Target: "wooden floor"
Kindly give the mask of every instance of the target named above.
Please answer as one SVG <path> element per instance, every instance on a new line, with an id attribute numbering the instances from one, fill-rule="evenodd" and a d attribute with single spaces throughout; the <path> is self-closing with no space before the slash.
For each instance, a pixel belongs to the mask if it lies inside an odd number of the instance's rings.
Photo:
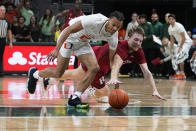
<path id="1" fill-rule="evenodd" d="M 7 76 L 5 77 L 0 77 L 0 131 L 74 131 L 191 131 L 189 130 L 196 131 L 196 81 L 186 81 L 174 80 L 156 79 L 156 85 L 161 95 L 165 97 L 167 101 L 154 100 L 152 96 L 152 90 L 144 79 L 132 78 L 120 78 L 121 81 L 126 82 L 120 88 L 128 92 L 130 100 L 128 106 L 122 110 L 115 110 L 110 107 L 108 103 L 98 103 L 95 98 L 88 96 L 86 91 L 82 97 L 83 100 L 89 102 L 90 106 L 89 110 L 81 109 L 70 109 L 66 108 L 67 98 L 73 92 L 74 88 L 77 84 L 78 81 L 68 80 L 63 83 L 57 83 L 46 92 L 42 90 L 41 86 L 37 85 L 36 91 L 34 95 L 28 95 L 26 88 L 26 77 L 12 76 Z"/>

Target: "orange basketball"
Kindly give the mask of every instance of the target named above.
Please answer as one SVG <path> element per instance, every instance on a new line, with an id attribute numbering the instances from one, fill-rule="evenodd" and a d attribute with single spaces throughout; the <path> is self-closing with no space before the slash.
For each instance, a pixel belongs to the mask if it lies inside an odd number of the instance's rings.
<path id="1" fill-rule="evenodd" d="M 127 93 L 121 89 L 117 88 L 119 89 L 115 89 L 110 93 L 109 98 L 109 104 L 114 108 L 118 109 L 122 109 L 127 106 L 128 102 L 129 102 L 129 98 Z"/>

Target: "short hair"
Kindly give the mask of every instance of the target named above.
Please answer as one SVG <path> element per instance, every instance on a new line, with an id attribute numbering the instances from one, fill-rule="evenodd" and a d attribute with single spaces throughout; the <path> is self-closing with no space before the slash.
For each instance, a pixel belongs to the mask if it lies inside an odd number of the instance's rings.
<path id="1" fill-rule="evenodd" d="M 143 29 L 142 28 L 137 26 L 133 26 L 128 32 L 128 36 L 130 37 L 135 33 L 140 34 L 144 37 L 145 34 Z"/>
<path id="2" fill-rule="evenodd" d="M 118 11 L 114 11 L 110 14 L 110 18 L 115 17 L 120 21 L 124 21 L 125 18 L 123 13 Z"/>
<path id="3" fill-rule="evenodd" d="M 140 16 L 139 14 L 139 19 L 143 18 L 147 19 L 147 16 L 145 14 L 141 14 Z"/>
<path id="4" fill-rule="evenodd" d="M 176 21 L 176 16 L 173 14 L 168 15 L 168 18 L 171 17 L 175 19 Z"/>

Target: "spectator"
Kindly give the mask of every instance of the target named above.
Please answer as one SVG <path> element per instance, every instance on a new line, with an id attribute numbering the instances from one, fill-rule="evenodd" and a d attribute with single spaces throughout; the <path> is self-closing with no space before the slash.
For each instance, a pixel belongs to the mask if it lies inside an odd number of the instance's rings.
<path id="1" fill-rule="evenodd" d="M 15 16 L 13 16 L 13 23 L 11 27 L 13 38 L 13 42 L 16 42 L 15 36 L 16 36 L 18 25 L 19 27 L 18 18 Z"/>
<path id="2" fill-rule="evenodd" d="M 128 37 L 128 33 L 130 29 L 134 26 L 138 26 L 139 25 L 137 21 L 138 15 L 136 12 L 133 12 L 132 15 L 131 20 L 132 18 L 131 22 L 128 23 L 126 31 L 125 39 L 126 41 Z"/>
<path id="3" fill-rule="evenodd" d="M 5 15 L 5 18 L 11 23 L 9 24 L 13 24 L 13 19 L 14 15 L 16 18 L 18 14 L 17 12 L 14 8 L 12 4 L 11 4 L 7 6 L 9 7 L 8 8 L 7 11 Z"/>
<path id="4" fill-rule="evenodd" d="M 15 39 L 16 39 L 16 42 L 30 42 L 30 37 L 31 39 L 30 32 L 28 26 L 26 26 L 24 25 L 25 19 L 23 16 L 20 16 L 19 19 L 19 26 L 17 27 Z"/>
<path id="5" fill-rule="evenodd" d="M 18 6 L 18 10 L 19 16 L 23 16 L 25 18 L 25 22 L 24 25 L 27 26 L 30 24 L 30 19 L 34 14 L 32 10 L 30 8 L 31 6 L 30 1 L 27 1 L 21 0 L 19 5 Z"/>
<path id="6" fill-rule="evenodd" d="M 170 39 L 169 32 L 168 34 L 168 29 L 170 24 L 169 23 L 168 17 L 170 14 L 171 13 L 166 13 L 165 16 L 165 22 L 162 27 L 161 32 L 160 38 L 161 40 L 165 37 L 169 39 Z"/>
<path id="7" fill-rule="evenodd" d="M 5 17 L 6 10 L 4 6 L 0 6 L 0 74 L 2 71 L 3 59 L 4 49 L 5 51 L 6 40 L 7 34 L 9 39 L 9 45 L 11 49 L 12 47 L 12 37 L 11 26 L 9 22 L 9 21 L 6 20 Z"/>
<path id="8" fill-rule="evenodd" d="M 162 42 L 163 46 L 164 47 L 160 48 L 161 53 L 163 54 L 164 58 L 161 59 L 159 63 L 161 64 L 161 69 L 160 67 L 161 73 L 163 76 L 167 76 L 173 74 L 174 71 L 172 69 L 171 59 L 170 48 L 170 42 L 168 38 L 167 37 L 163 37 Z M 174 44 L 174 48 L 177 48 L 176 44 Z"/>
<path id="9" fill-rule="evenodd" d="M 29 27 L 31 39 L 29 40 L 32 42 L 39 42 L 40 36 L 40 28 L 37 22 L 37 17 L 33 15 L 30 20 L 30 24 Z"/>
<path id="10" fill-rule="evenodd" d="M 118 39 L 120 40 L 124 40 L 125 39 L 126 31 L 123 27 L 123 24 L 122 26 L 118 31 Z"/>
<path id="11" fill-rule="evenodd" d="M 145 55 L 149 68 L 152 72 L 152 69 L 153 71 L 151 62 L 154 58 L 155 60 L 155 55 L 152 48 L 153 47 L 153 43 L 152 39 L 153 29 L 151 24 L 149 24 L 151 23 L 146 21 L 147 17 L 145 14 L 143 14 L 139 16 L 139 24 L 140 22 L 139 26 L 144 30 L 145 34 L 144 39 L 142 43 L 142 48 L 144 51 Z"/>
<path id="12" fill-rule="evenodd" d="M 53 42 L 54 40 L 54 35 L 52 34 L 52 30 L 53 26 L 55 26 L 59 25 L 59 21 L 56 21 L 54 25 L 54 17 L 51 9 L 46 9 L 44 16 L 42 17 L 39 23 L 40 27 L 41 27 L 42 39 L 43 42 Z"/>
<path id="13" fill-rule="evenodd" d="M 55 16 L 54 22 L 55 24 L 57 20 L 62 17 L 65 17 L 65 23 L 63 27 L 63 29 L 67 27 L 69 25 L 69 21 L 74 18 L 77 17 L 81 16 L 82 14 L 83 16 L 83 11 L 81 10 L 82 4 L 82 0 L 75 0 L 74 7 L 68 10 L 65 10 L 59 13 Z M 54 31 L 54 26 L 53 29 Z"/>
<path id="14" fill-rule="evenodd" d="M 160 38 L 162 26 L 163 25 L 160 21 L 159 23 L 159 17 L 157 13 L 152 13 L 151 18 L 151 22 L 153 30 L 153 35 L 157 36 L 156 37 Z M 153 54 L 150 56 L 154 56 L 155 59 L 155 55 L 157 57 L 161 57 L 162 55 L 160 51 L 160 49 L 161 45 L 160 45 L 155 42 L 153 42 L 150 50 L 152 51 L 149 53 Z M 159 66 L 157 66 L 153 67 L 154 72 L 153 70 L 153 72 L 157 75 L 160 75 L 159 68 Z M 152 58 L 153 60 L 153 57 Z"/>
<path id="15" fill-rule="evenodd" d="M 60 23 L 56 32 L 55 33 L 55 37 L 54 41 L 56 42 L 57 41 L 59 37 L 61 32 L 62 32 L 63 28 L 64 25 L 61 23 Z"/>

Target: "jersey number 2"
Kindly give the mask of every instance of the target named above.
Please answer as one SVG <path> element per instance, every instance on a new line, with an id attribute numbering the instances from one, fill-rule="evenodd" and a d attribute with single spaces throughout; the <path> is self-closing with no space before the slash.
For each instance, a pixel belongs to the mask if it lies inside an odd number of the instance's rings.
<path id="1" fill-rule="evenodd" d="M 90 39 L 91 39 L 91 38 L 85 35 L 83 35 L 79 38 L 83 40 Z"/>

